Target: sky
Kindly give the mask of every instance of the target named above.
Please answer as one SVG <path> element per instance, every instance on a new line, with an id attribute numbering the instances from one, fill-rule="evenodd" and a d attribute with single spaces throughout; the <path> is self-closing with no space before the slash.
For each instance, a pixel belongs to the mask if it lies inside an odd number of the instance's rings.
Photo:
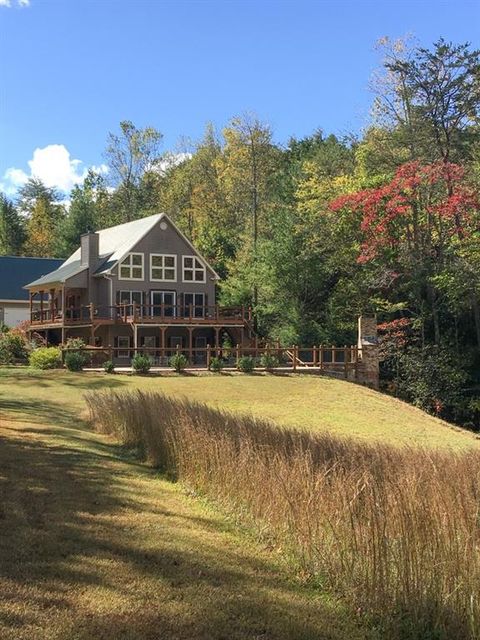
<path id="1" fill-rule="evenodd" d="M 292 135 L 299 138 L 319 129 L 339 135 L 359 132 L 367 125 L 372 97 L 368 84 L 381 59 L 374 43 L 385 35 L 393 39 L 411 34 L 426 47 L 442 36 L 457 43 L 468 41 L 480 48 L 480 1 L 460 0 L 337 0 L 298 1 L 236 0 L 0 0 L 0 190 L 13 197 L 19 186 L 32 174 L 66 192 L 82 181 L 90 165 L 107 176 L 104 153 L 108 131 L 117 131 L 120 120 L 132 120 L 138 127 L 153 126 L 164 134 L 163 150 L 178 151 L 182 138 L 199 139 L 208 121 L 221 129 L 235 115 L 252 111 L 272 126 L 276 142 L 285 144 Z"/>

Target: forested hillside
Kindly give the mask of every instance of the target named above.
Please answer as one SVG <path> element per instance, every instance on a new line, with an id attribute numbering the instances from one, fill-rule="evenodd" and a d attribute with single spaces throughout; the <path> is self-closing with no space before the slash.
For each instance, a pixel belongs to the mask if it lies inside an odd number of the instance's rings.
<path id="1" fill-rule="evenodd" d="M 260 335 L 289 344 L 349 343 L 354 340 L 356 315 L 376 311 L 383 335 L 383 378 L 386 389 L 430 411 L 471 427 L 479 427 L 478 372 L 480 361 L 480 52 L 467 45 L 439 41 L 426 49 L 386 40 L 382 43 L 384 62 L 372 81 L 374 97 L 370 124 L 362 135 L 340 138 L 319 130 L 307 137 L 278 144 L 269 125 L 250 115 L 233 118 L 221 132 L 207 125 L 203 139 L 168 154 L 161 150 L 162 133 L 124 121 L 117 133 L 108 135 L 105 157 L 110 170 L 107 177 L 90 172 L 82 185 L 74 187 L 66 207 L 65 196 L 31 178 L 13 202 L 2 195 L 0 211 L 0 250 L 2 254 L 66 256 L 78 246 L 80 234 L 165 210 L 170 215 L 223 277 L 219 291 L 220 303 L 253 305 Z"/>

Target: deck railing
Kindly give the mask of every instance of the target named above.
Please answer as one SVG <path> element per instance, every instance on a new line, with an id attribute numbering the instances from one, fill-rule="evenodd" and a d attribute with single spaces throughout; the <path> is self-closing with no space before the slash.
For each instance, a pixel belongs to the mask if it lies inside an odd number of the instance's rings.
<path id="1" fill-rule="evenodd" d="M 66 307 L 64 311 L 56 309 L 34 309 L 31 314 L 31 324 L 36 326 L 46 324 L 68 325 L 83 324 L 118 323 L 161 324 L 243 324 L 252 320 L 251 310 L 244 307 L 222 307 L 218 305 L 190 305 L 178 304 L 174 305 L 162 304 L 153 305 L 149 304 L 134 304 L 121 304 L 110 306 L 93 304 L 76 307 Z"/>
<path id="2" fill-rule="evenodd" d="M 267 354 L 274 357 L 275 369 L 285 369 L 293 371 L 311 369 L 333 374 L 347 378 L 355 379 L 358 362 L 358 350 L 356 346 L 346 346 L 342 347 L 321 345 L 308 348 L 293 346 L 287 348 L 269 345 L 262 347 L 244 347 L 240 345 L 230 347 L 212 346 L 200 347 L 179 346 L 149 347 L 117 346 L 95 347 L 87 346 L 82 350 L 87 356 L 87 365 L 100 367 L 105 361 L 110 360 L 114 361 L 116 366 L 130 367 L 133 357 L 137 354 L 147 355 L 150 359 L 153 367 L 169 367 L 170 358 L 176 354 L 183 354 L 187 359 L 188 367 L 209 368 L 213 357 L 220 358 L 225 367 L 236 368 L 241 358 L 245 356 L 252 356 L 256 368 L 262 368 L 262 356 Z M 78 349 L 62 348 L 63 355 L 69 351 Z"/>

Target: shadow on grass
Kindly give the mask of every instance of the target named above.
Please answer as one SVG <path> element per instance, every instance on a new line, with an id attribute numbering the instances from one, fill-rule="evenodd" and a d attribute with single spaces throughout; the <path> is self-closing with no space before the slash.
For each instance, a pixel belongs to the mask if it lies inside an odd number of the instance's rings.
<path id="1" fill-rule="evenodd" d="M 165 638 L 245 640 L 252 638 L 266 639 L 367 638 L 352 624 L 337 616 L 338 611 L 312 595 L 301 595 L 298 586 L 288 584 L 264 556 L 257 555 L 233 538 L 223 538 L 221 519 L 198 515 L 198 511 L 189 508 L 172 485 L 160 481 L 155 472 L 133 461 L 125 462 L 121 448 L 104 442 L 95 435 L 61 427 L 23 429 L 11 427 L 0 440 L 0 637 L 4 640 L 48 640 L 66 638 L 85 640 L 92 638 L 142 640 Z M 31 402 L 27 410 L 38 417 L 39 405 Z M 16 411 L 12 402 L 8 411 Z"/>

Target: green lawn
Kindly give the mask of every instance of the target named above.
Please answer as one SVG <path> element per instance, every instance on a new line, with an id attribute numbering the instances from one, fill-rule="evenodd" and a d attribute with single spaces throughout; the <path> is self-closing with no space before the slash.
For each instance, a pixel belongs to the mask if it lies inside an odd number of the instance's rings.
<path id="1" fill-rule="evenodd" d="M 327 594 L 307 586 L 291 576 L 276 550 L 260 544 L 249 532 L 240 531 L 210 507 L 183 493 L 181 487 L 164 480 L 154 471 L 138 463 L 109 438 L 92 432 L 81 419 L 83 390 L 108 386 L 119 389 L 137 386 L 160 386 L 174 390 L 192 382 L 199 397 L 202 383 L 211 391 L 218 385 L 234 386 L 246 384 L 240 379 L 145 380 L 60 373 L 30 373 L 25 370 L 3 370 L 0 382 L 0 639 L 4 640 L 305 640 L 378 640 L 378 635 L 363 620 Z"/>
<path id="2" fill-rule="evenodd" d="M 347 382 L 308 375 L 221 375 L 142 377 L 88 373 L 77 374 L 60 371 L 46 371 L 0 368 L 0 407 L 24 415 L 68 425 L 73 417 L 78 416 L 83 410 L 82 393 L 87 390 L 112 388 L 118 390 L 137 388 L 162 391 L 167 394 L 181 395 L 219 407 L 269 418 L 280 424 L 318 430 L 326 430 L 344 436 L 389 443 L 448 448 L 459 450 L 479 446 L 480 442 L 474 434 L 461 430 L 390 397 Z"/>

